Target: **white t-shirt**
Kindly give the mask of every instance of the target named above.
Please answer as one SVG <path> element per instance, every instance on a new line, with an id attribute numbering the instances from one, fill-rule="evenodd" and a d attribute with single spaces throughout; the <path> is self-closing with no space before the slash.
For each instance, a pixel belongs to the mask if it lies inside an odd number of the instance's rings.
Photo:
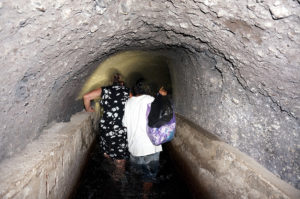
<path id="1" fill-rule="evenodd" d="M 146 130 L 146 117 L 147 105 L 153 102 L 154 98 L 148 95 L 140 95 L 142 96 L 132 97 L 126 102 L 125 106 L 125 110 L 123 118 L 123 124 L 127 129 L 127 137 L 129 152 L 134 156 L 144 156 L 156 153 L 162 151 L 162 145 L 157 146 L 153 145 L 148 136 Z"/>

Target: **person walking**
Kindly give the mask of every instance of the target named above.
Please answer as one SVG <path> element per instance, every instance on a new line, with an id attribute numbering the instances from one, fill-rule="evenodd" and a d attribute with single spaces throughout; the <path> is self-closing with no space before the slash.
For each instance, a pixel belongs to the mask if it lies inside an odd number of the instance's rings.
<path id="1" fill-rule="evenodd" d="M 143 187 L 143 194 L 144 198 L 147 198 L 156 179 L 158 173 L 159 167 L 159 157 L 162 150 L 162 145 L 157 146 L 153 145 L 148 136 L 146 130 L 147 122 L 146 113 L 147 109 L 147 105 L 154 101 L 154 97 L 150 96 L 150 86 L 147 85 L 145 81 L 138 81 L 133 89 L 135 96 L 133 96 L 126 102 L 125 106 L 125 110 L 123 118 L 123 124 L 127 129 L 127 133 L 128 147 L 130 154 L 130 160 L 131 168 L 138 173 L 142 173 Z M 160 93 L 166 94 L 165 90 L 161 89 Z"/>
<path id="2" fill-rule="evenodd" d="M 114 74 L 113 79 L 113 84 L 110 86 L 102 87 L 94 90 L 88 93 L 83 96 L 84 104 L 85 108 L 87 112 L 93 112 L 95 111 L 91 105 L 91 101 L 101 96 L 100 105 L 103 109 L 103 114 L 100 120 L 100 143 L 101 149 L 105 158 L 112 160 L 115 166 L 113 177 L 116 180 L 120 180 L 125 171 L 125 165 L 127 156 L 128 158 L 127 132 L 126 128 L 122 124 L 122 120 L 124 112 L 125 103 L 129 97 L 129 89 L 125 87 L 120 74 Z"/>

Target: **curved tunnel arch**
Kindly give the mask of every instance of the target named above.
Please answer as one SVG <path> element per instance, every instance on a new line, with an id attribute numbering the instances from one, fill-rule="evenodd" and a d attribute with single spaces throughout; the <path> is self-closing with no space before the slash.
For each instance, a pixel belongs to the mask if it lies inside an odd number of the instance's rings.
<path id="1" fill-rule="evenodd" d="M 1 132 L 1 160 L 19 152 L 30 142 L 39 136 L 42 129 L 53 121 L 67 121 L 73 113 L 82 110 L 82 102 L 77 100 L 78 90 L 101 62 L 116 53 L 128 50 L 144 50 L 153 51 L 167 58 L 171 76 L 176 111 L 193 122 L 220 137 L 226 142 L 249 155 L 271 171 L 299 189 L 297 178 L 299 174 L 299 153 L 297 146 L 299 139 L 299 60 L 296 55 L 299 50 L 299 42 L 297 30 L 299 26 L 297 19 L 299 9 L 294 1 L 285 5 L 291 13 L 287 16 L 276 11 L 276 7 L 269 2 L 249 3 L 243 2 L 224 5 L 220 2 L 208 3 L 194 1 L 188 3 L 168 1 L 164 2 L 152 1 L 146 6 L 132 6 L 133 1 L 120 2 L 96 1 L 92 3 L 83 1 L 70 2 L 34 4 L 32 11 L 29 4 L 22 8 L 22 1 L 9 2 L 5 1 L 1 6 L 3 16 L 12 19 L 9 23 L 1 19 L 1 27 L 9 27 L 1 30 L 2 60 L 6 67 L 0 81 L 7 85 L 1 90 L 2 100 L 1 124 L 3 128 Z M 9 16 L 16 11 L 21 13 L 13 18 Z M 59 13 L 53 17 L 51 13 Z M 158 9 L 163 12 L 153 12 Z M 15 125 L 16 119 L 20 125 Z"/>
<path id="2" fill-rule="evenodd" d="M 167 88 L 171 88 L 171 82 L 169 70 L 168 65 L 168 59 L 158 53 L 147 51 L 127 51 L 113 55 L 103 62 L 97 68 L 93 73 L 87 80 L 80 92 L 77 99 L 82 100 L 82 96 L 86 93 L 94 89 L 111 84 L 111 78 L 114 73 L 120 73 L 125 81 L 126 85 L 131 88 L 138 78 L 145 78 L 150 84 L 155 85 L 156 90 L 159 85 L 163 86 Z"/>
<path id="3" fill-rule="evenodd" d="M 288 142 L 291 145 L 296 145 L 297 140 L 290 137 L 274 137 L 274 130 L 269 130 L 267 135 L 262 135 L 263 131 L 258 131 L 251 126 L 262 121 L 273 124 L 273 129 L 278 125 L 287 125 L 291 129 L 296 130 L 296 124 L 286 116 L 282 119 L 278 119 L 274 125 L 274 118 L 283 118 L 278 107 L 274 106 L 273 101 L 262 95 L 253 95 L 251 91 L 247 90 L 239 80 L 232 68 L 232 63 L 220 56 L 207 51 L 198 52 L 177 48 L 159 49 L 155 51 L 147 51 L 153 55 L 159 56 L 159 62 L 167 60 L 172 81 L 173 95 L 176 112 L 181 115 L 187 118 L 196 124 L 208 130 L 220 138 L 224 141 L 246 153 L 252 157 L 273 172 L 278 173 L 282 176 L 289 175 L 285 172 L 279 171 L 277 167 L 287 167 L 282 164 L 283 159 L 273 154 L 288 154 L 289 147 L 287 145 L 277 146 L 270 143 Z M 111 71 L 107 71 L 104 82 L 99 84 L 107 84 Z M 128 73 L 139 69 L 129 67 L 125 64 Z M 125 53 L 123 59 L 132 59 L 131 55 Z M 138 55 L 148 61 L 147 54 Z M 83 89 L 91 90 L 95 85 Z M 151 74 L 145 75 L 151 80 Z M 82 101 L 78 100 L 79 104 L 82 105 Z M 146 68 L 152 66 L 146 65 Z M 101 64 L 99 68 L 101 72 Z M 82 91 L 79 95 L 81 97 Z M 68 106 L 67 110 L 70 110 Z"/>

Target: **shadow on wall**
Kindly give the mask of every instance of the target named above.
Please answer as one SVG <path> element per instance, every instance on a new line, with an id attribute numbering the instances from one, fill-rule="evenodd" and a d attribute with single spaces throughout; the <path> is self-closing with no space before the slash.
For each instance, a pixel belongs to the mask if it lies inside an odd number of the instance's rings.
<path id="1" fill-rule="evenodd" d="M 168 59 L 165 57 L 153 52 L 139 51 L 127 51 L 115 55 L 110 57 L 98 66 L 94 72 L 88 79 L 82 88 L 76 100 L 81 100 L 83 95 L 88 92 L 99 87 L 106 86 L 111 84 L 111 80 L 112 74 L 117 72 L 121 74 L 125 79 L 125 83 L 128 87 L 132 87 L 138 78 L 142 77 L 152 85 L 153 89 L 157 90 L 159 86 L 163 86 L 171 91 L 171 80 L 168 65 Z"/>

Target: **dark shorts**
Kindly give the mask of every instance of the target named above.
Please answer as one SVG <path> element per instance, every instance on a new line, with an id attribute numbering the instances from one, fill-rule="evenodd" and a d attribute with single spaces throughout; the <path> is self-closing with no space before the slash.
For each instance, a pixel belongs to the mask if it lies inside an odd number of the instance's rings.
<path id="1" fill-rule="evenodd" d="M 159 157 L 160 153 L 159 152 L 157 153 L 145 156 L 134 156 L 130 155 L 130 161 L 131 169 L 136 173 L 141 175 L 144 182 L 156 182 L 159 169 Z"/>

